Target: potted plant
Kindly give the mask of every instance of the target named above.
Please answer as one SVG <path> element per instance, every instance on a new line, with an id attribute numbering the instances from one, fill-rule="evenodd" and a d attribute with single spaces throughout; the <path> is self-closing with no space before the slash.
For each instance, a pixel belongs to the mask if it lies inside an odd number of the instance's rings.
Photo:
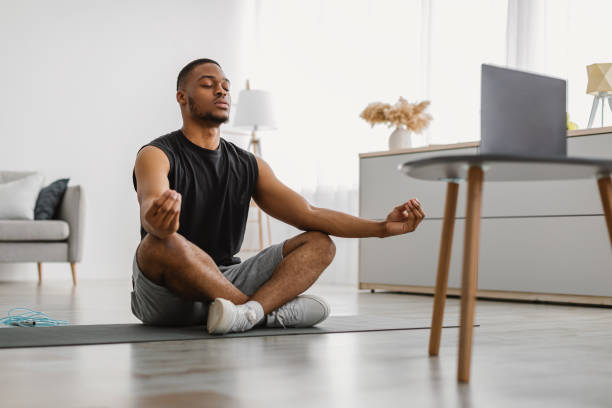
<path id="1" fill-rule="evenodd" d="M 367 121 L 373 126 L 379 123 L 386 123 L 389 127 L 396 126 L 389 138 L 389 149 L 392 150 L 396 149 L 414 147 L 414 142 L 412 133 L 421 133 L 429 124 L 432 119 L 431 115 L 425 112 L 430 103 L 429 101 L 424 101 L 417 103 L 410 103 L 401 96 L 398 101 L 394 105 L 378 102 L 371 103 L 361 112 L 360 117 Z"/>

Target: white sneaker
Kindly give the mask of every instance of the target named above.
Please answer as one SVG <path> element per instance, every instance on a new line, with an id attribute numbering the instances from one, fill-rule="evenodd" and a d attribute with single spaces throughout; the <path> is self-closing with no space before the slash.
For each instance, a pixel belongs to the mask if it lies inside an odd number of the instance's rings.
<path id="1" fill-rule="evenodd" d="M 326 319 L 330 313 L 330 307 L 324 299 L 313 295 L 300 295 L 291 301 L 280 307 L 267 315 L 266 327 L 287 328 L 297 328 L 312 327 Z"/>
<path id="2" fill-rule="evenodd" d="M 234 305 L 231 301 L 221 298 L 217 298 L 210 304 L 207 321 L 207 329 L 210 334 L 225 334 L 229 332 L 243 332 L 252 328 L 257 322 L 256 312 L 250 307 L 246 305 Z"/>

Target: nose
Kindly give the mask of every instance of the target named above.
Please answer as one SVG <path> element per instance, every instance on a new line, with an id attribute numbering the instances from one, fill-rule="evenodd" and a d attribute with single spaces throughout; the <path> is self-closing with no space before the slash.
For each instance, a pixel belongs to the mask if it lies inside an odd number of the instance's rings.
<path id="1" fill-rule="evenodd" d="M 224 96 L 228 93 L 227 92 L 223 87 L 221 84 L 217 84 L 216 89 L 216 95 L 220 96 Z"/>

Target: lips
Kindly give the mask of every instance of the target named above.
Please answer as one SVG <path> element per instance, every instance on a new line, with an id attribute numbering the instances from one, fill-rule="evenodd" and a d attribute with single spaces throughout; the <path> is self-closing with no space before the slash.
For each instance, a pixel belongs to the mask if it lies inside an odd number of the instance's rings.
<path id="1" fill-rule="evenodd" d="M 223 109 L 228 109 L 229 107 L 229 103 L 228 105 L 227 101 L 218 101 L 214 103 L 215 105 L 216 106 Z"/>

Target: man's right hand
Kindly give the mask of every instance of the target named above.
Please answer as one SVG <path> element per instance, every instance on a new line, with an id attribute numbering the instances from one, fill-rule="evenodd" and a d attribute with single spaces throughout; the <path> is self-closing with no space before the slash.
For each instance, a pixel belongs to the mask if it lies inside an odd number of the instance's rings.
<path id="1" fill-rule="evenodd" d="M 161 239 L 165 238 L 178 230 L 179 226 L 179 220 L 181 204 L 181 194 L 171 189 L 167 189 L 161 196 L 154 200 L 144 216 L 147 223 L 151 228 L 154 235 Z"/>

